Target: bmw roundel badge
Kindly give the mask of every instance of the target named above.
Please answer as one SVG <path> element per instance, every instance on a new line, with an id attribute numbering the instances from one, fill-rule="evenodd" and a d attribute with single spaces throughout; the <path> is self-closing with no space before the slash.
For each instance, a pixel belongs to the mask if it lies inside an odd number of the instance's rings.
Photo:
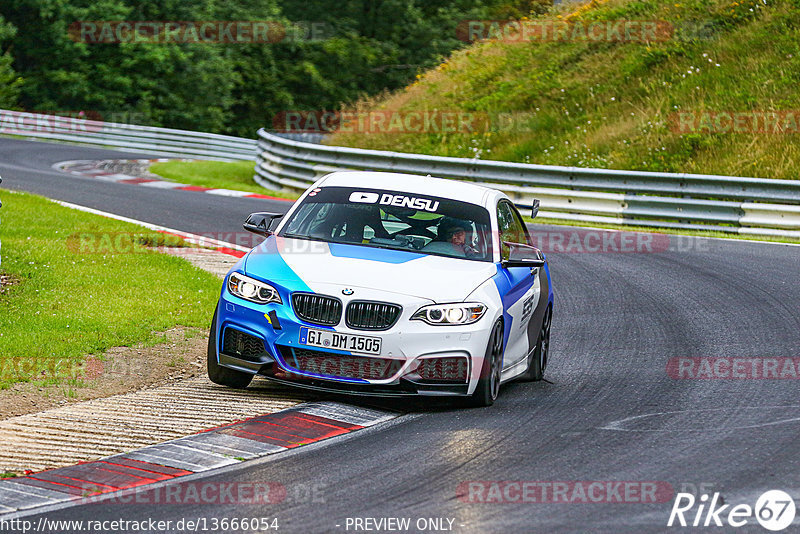
<path id="1" fill-rule="evenodd" d="M 342 290 L 342 294 L 348 296 L 353 294 L 354 292 L 354 290 L 350 288 L 346 288 Z"/>

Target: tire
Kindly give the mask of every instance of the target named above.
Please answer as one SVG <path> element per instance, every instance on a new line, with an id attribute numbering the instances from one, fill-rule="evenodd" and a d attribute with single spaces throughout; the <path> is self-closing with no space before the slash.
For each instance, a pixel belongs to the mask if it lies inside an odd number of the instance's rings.
<path id="1" fill-rule="evenodd" d="M 217 345 L 216 328 L 217 308 L 214 312 L 212 323 L 209 335 L 207 355 L 207 370 L 209 379 L 214 383 L 238 389 L 246 388 L 252 380 L 254 375 L 220 366 L 218 362 L 216 349 Z"/>
<path id="2" fill-rule="evenodd" d="M 549 306 L 543 318 L 536 346 L 534 350 L 529 356 L 527 370 L 520 378 L 525 381 L 542 381 L 547 365 L 550 351 L 550 332 L 552 316 L 552 308 Z"/>
<path id="3" fill-rule="evenodd" d="M 499 392 L 502 369 L 502 361 L 504 336 L 503 323 L 499 318 L 495 323 L 490 334 L 476 390 L 467 402 L 467 406 L 480 407 L 491 406 L 497 398 Z"/>

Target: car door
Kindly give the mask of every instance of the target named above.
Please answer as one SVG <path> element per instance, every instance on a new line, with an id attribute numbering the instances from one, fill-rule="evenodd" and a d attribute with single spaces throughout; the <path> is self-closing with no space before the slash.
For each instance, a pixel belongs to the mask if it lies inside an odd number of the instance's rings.
<path id="1" fill-rule="evenodd" d="M 530 343 L 529 326 L 538 295 L 537 270 L 526 267 L 516 267 L 506 268 L 500 264 L 499 274 L 504 283 L 499 286 L 504 309 L 505 349 L 503 365 L 505 370 L 526 359 L 530 350 L 536 348 Z M 511 249 L 502 242 L 522 243 L 529 244 L 528 232 L 521 217 L 515 207 L 508 200 L 502 199 L 497 206 L 497 216 L 500 241 L 501 259 L 507 260 Z"/>

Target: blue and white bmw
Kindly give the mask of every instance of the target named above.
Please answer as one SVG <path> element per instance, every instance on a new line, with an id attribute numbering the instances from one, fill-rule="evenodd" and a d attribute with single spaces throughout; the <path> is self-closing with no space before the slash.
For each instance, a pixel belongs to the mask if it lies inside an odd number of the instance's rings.
<path id="1" fill-rule="evenodd" d="M 290 385 L 321 390 L 380 396 L 402 395 L 465 396 L 473 405 L 492 405 L 502 384 L 513 379 L 541 380 L 547 364 L 553 296 L 547 262 L 540 250 L 533 247 L 522 217 L 504 193 L 477 185 L 428 177 L 388 173 L 344 171 L 326 175 L 309 188 L 285 215 L 258 212 L 250 215 L 244 227 L 267 238 L 240 260 L 227 275 L 214 317 L 208 344 L 208 373 L 212 382 L 238 388 L 246 387 L 256 374 Z"/>

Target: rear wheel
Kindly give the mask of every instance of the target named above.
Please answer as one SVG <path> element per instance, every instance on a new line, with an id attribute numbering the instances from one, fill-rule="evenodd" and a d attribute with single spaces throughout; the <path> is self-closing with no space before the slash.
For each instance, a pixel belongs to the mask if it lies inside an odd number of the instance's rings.
<path id="1" fill-rule="evenodd" d="M 483 362 L 480 377 L 475 391 L 468 401 L 468 405 L 478 407 L 483 407 L 492 405 L 499 395 L 502 367 L 503 343 L 503 325 L 502 320 L 498 319 L 491 332 Z"/>
<path id="2" fill-rule="evenodd" d="M 531 381 L 538 381 L 542 380 L 548 361 L 550 349 L 550 332 L 552 313 L 552 308 L 548 307 L 543 319 L 535 349 L 529 356 L 528 363 L 528 369 L 521 377 L 521 379 Z"/>
<path id="3" fill-rule="evenodd" d="M 217 357 L 217 344 L 216 327 L 217 309 L 215 309 L 209 336 L 207 355 L 207 370 L 209 379 L 214 383 L 238 389 L 242 389 L 247 387 L 253 379 L 253 375 L 248 373 L 238 371 L 220 366 Z"/>

